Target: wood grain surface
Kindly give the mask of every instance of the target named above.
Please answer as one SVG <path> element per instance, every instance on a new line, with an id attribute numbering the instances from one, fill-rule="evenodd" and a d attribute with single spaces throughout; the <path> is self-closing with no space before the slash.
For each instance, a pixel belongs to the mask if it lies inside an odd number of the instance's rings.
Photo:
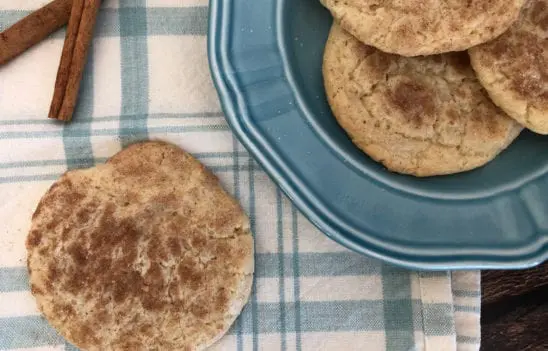
<path id="1" fill-rule="evenodd" d="M 533 351 L 548 350 L 548 263 L 544 264 L 534 269 L 510 271 L 482 271 L 482 345 L 481 350 L 488 351 L 492 350 L 501 351 L 507 350 L 516 351 Z"/>

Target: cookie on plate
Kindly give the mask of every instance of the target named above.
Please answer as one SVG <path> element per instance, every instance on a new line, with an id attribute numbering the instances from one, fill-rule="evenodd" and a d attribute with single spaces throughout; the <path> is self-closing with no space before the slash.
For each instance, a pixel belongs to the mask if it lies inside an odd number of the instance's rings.
<path id="1" fill-rule="evenodd" d="M 548 134 L 548 0 L 530 0 L 524 8 L 519 20 L 506 32 L 495 40 L 470 49 L 471 63 L 480 81 L 487 91 L 494 102 L 504 110 L 507 114 L 532 131 L 542 134 Z"/>
<path id="2" fill-rule="evenodd" d="M 221 188 L 217 178 L 200 163 L 178 147 L 162 142 L 146 142 L 130 146 L 112 157 L 106 164 L 87 169 L 66 172 L 43 196 L 33 216 L 31 229 L 27 239 L 28 261 L 31 289 L 40 310 L 46 318 L 65 338 L 79 347 L 88 350 L 201 350 L 215 342 L 228 330 L 246 302 L 250 293 L 254 263 L 252 238 L 248 219 L 236 201 Z"/>
<path id="3" fill-rule="evenodd" d="M 525 0 L 477 0 L 473 1 L 455 0 L 382 0 L 320 0 L 342 27 L 364 43 L 375 47 L 385 52 L 394 53 L 405 56 L 429 55 L 454 51 L 461 51 L 492 39 L 503 33 L 517 18 Z"/>
<path id="4" fill-rule="evenodd" d="M 432 176 L 466 171 L 483 165 L 491 160 L 511 143 L 523 128 L 492 103 L 477 80 L 464 52 L 412 58 L 384 53 L 372 47 L 364 45 L 335 23 L 331 30 L 325 50 L 323 68 L 324 80 L 328 100 L 335 117 L 356 145 L 375 160 L 380 162 L 392 171 L 419 176 Z"/>

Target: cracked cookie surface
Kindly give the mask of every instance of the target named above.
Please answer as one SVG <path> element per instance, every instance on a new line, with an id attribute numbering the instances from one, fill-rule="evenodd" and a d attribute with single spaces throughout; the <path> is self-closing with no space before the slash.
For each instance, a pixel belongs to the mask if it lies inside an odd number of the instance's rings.
<path id="1" fill-rule="evenodd" d="M 194 158 L 176 146 L 161 142 L 146 142 L 132 145 L 115 155 L 104 164 L 89 169 L 68 171 L 44 195 L 34 213 L 27 244 L 31 289 L 40 310 L 60 334 L 80 348 L 88 350 L 200 350 L 212 344 L 226 332 L 242 309 L 250 294 L 254 264 L 253 243 L 248 219 L 237 202 L 222 189 L 216 177 Z"/>
<path id="2" fill-rule="evenodd" d="M 335 19 L 342 27 L 364 43 L 375 47 L 385 52 L 394 53 L 405 56 L 429 55 L 454 51 L 461 51 L 495 38 L 506 30 L 517 18 L 525 0 L 476 0 L 472 1 L 456 0 L 320 0 L 323 5 L 329 9 Z"/>
<path id="3" fill-rule="evenodd" d="M 476 78 L 465 53 L 457 53 L 412 58 L 384 53 L 372 47 L 364 45 L 335 23 L 329 35 L 324 54 L 323 72 L 327 97 L 332 110 L 339 123 L 358 147 L 392 171 L 419 176 L 428 176 L 456 173 L 482 166 L 504 150 L 519 134 L 523 128 L 492 103 Z"/>
<path id="4" fill-rule="evenodd" d="M 548 0 L 531 0 L 525 6 L 518 21 L 506 32 L 495 40 L 473 48 L 469 50 L 472 65 L 480 81 L 487 91 L 494 102 L 504 110 L 507 114 L 532 131 L 542 134 L 548 134 Z"/>

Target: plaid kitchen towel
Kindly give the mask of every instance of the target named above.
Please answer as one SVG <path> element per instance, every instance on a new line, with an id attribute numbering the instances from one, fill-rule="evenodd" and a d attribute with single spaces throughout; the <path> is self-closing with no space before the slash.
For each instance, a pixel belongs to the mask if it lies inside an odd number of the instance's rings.
<path id="1" fill-rule="evenodd" d="M 24 243 L 32 213 L 41 195 L 67 169 L 90 166 L 100 163 L 130 142 L 147 139 L 161 139 L 176 143 L 193 154 L 219 176 L 227 190 L 238 198 L 250 216 L 256 240 L 256 277 L 252 298 L 228 334 L 213 349 L 222 350 L 478 350 L 480 340 L 480 272 L 454 272 L 418 273 L 387 265 L 351 252 L 328 239 L 310 224 L 285 198 L 232 135 L 225 121 L 209 74 L 206 54 L 207 0 L 125 0 L 103 2 L 95 32 L 96 36 L 81 87 L 79 103 L 72 123 L 64 124 L 46 119 L 65 33 L 59 32 L 9 64 L 0 68 L 0 245 L 0 349 L 73 350 L 39 314 L 29 291 Z M 47 0 L 0 0 L 0 29 L 6 27 Z"/>

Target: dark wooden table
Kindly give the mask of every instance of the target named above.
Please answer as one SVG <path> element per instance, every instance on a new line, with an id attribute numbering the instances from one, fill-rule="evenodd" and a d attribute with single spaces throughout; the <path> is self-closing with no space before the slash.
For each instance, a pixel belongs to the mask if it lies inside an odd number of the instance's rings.
<path id="1" fill-rule="evenodd" d="M 514 271 L 482 271 L 482 314 L 481 318 L 482 330 L 482 345 L 481 350 L 512 351 L 548 351 L 548 262 L 534 269 Z"/>

